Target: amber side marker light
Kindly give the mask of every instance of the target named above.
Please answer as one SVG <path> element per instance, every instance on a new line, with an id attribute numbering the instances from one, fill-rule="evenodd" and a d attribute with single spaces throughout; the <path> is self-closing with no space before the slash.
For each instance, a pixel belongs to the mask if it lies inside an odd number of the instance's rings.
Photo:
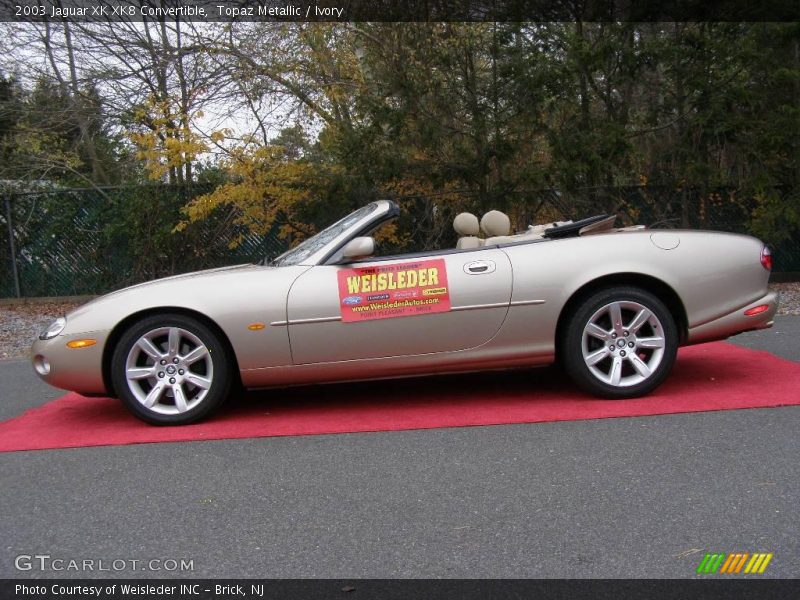
<path id="1" fill-rule="evenodd" d="M 71 341 L 66 344 L 69 348 L 73 349 L 77 349 L 89 347 L 94 345 L 98 342 L 93 339 L 82 339 L 80 340 L 75 340 Z"/>
<path id="2" fill-rule="evenodd" d="M 752 316 L 760 314 L 768 310 L 770 305 L 764 304 L 749 309 L 743 312 L 747 316 Z"/>
<path id="3" fill-rule="evenodd" d="M 263 323 L 253 323 L 249 325 L 248 324 L 248 329 L 252 331 L 264 330 L 263 329 L 267 326 Z"/>

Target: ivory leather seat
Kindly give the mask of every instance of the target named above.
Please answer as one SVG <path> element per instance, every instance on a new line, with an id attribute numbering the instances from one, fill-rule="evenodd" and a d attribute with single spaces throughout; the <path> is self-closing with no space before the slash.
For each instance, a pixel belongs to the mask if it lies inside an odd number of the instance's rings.
<path id="1" fill-rule="evenodd" d="M 480 230 L 480 225 L 477 217 L 473 214 L 465 212 L 457 215 L 454 220 L 453 225 L 456 232 L 459 236 L 456 247 L 458 249 L 470 249 L 482 247 L 485 241 L 478 237 Z"/>
<path id="2" fill-rule="evenodd" d="M 480 222 L 480 227 L 486 237 L 484 241 L 484 245 L 493 245 L 516 241 L 510 234 L 511 228 L 510 219 L 506 214 L 496 210 L 492 210 L 484 214 Z"/>

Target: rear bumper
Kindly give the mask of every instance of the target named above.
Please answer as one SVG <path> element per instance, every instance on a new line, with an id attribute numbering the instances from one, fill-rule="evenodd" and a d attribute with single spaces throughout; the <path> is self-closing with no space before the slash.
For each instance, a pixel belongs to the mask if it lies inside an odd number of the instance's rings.
<path id="1" fill-rule="evenodd" d="M 778 293 L 770 292 L 761 298 L 739 309 L 712 321 L 689 329 L 688 334 L 687 345 L 722 339 L 747 331 L 757 330 L 772 327 L 778 306 Z M 744 314 L 749 310 L 763 305 L 768 307 L 765 311 L 751 316 Z"/>

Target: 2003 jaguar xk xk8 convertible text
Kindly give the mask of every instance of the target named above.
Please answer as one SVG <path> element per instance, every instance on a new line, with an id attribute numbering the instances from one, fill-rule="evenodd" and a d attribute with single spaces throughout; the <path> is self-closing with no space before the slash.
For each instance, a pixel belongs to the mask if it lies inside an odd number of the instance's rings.
<path id="1" fill-rule="evenodd" d="M 512 236 L 508 216 L 494 210 L 481 218 L 464 212 L 454 219 L 459 238 L 456 248 L 392 256 L 377 256 L 373 233 L 397 217 L 400 209 L 391 201 L 378 201 L 362 207 L 269 263 L 236 266 L 171 277 L 127 288 L 96 299 L 53 323 L 32 346 L 34 370 L 51 385 L 85 394 L 118 396 L 135 415 L 154 424 L 180 424 L 199 420 L 221 404 L 234 384 L 255 388 L 549 364 L 558 361 L 581 388 L 603 398 L 631 398 L 650 392 L 669 375 L 679 346 L 721 339 L 741 332 L 771 326 L 778 302 L 767 286 L 771 264 L 769 249 L 756 238 L 726 233 L 614 227 L 614 218 L 601 216 L 580 221 L 531 226 Z"/>

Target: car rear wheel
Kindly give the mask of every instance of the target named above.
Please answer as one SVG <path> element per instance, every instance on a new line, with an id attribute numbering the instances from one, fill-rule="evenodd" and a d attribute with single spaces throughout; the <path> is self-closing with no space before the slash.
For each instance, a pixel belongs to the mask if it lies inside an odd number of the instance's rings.
<path id="1" fill-rule="evenodd" d="M 112 378 L 115 390 L 132 413 L 144 421 L 154 424 L 185 424 L 194 422 L 206 416 L 224 402 L 229 392 L 231 383 L 231 369 L 225 353 L 225 346 L 214 331 L 195 319 L 180 314 L 166 314 L 147 317 L 134 325 L 124 333 L 116 347 L 112 359 Z"/>
<path id="2" fill-rule="evenodd" d="M 594 395 L 606 398 L 633 398 L 649 393 L 662 383 L 673 367 L 678 347 L 678 330 L 671 313 L 657 297 L 643 289 L 628 287 L 613 287 L 596 292 L 582 302 L 570 317 L 560 345 L 560 356 L 565 369 L 580 388 Z"/>

